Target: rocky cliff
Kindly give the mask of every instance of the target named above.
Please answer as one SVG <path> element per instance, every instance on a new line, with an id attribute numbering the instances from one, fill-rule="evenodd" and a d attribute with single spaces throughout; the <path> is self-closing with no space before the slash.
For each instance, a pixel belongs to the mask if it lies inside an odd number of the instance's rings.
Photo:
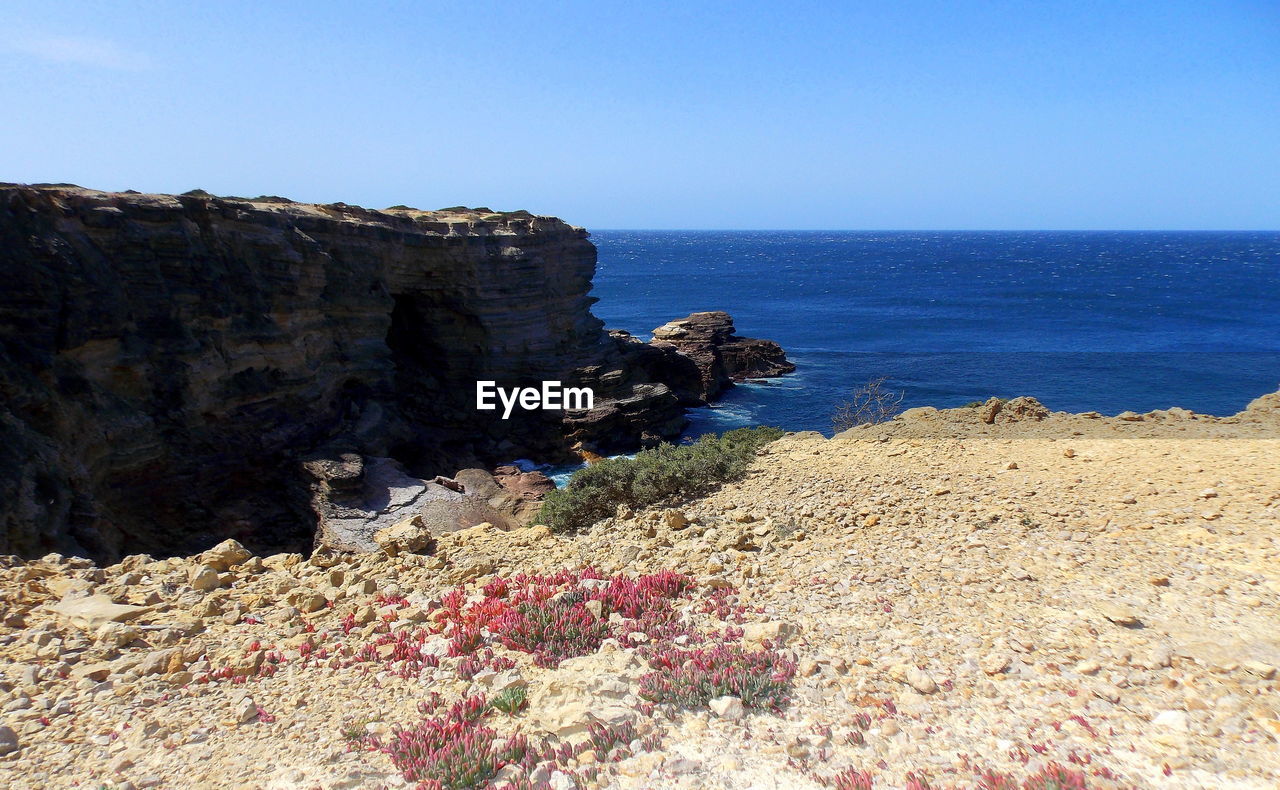
<path id="1" fill-rule="evenodd" d="M 296 546 L 310 538 L 316 489 L 325 494 L 351 458 L 394 459 L 401 470 L 422 479 L 527 454 L 553 461 L 571 450 L 607 452 L 676 436 L 684 424 L 679 395 L 637 359 L 657 353 L 669 368 L 690 364 L 664 351 L 640 350 L 609 336 L 588 308 L 597 252 L 584 230 L 549 217 L 464 209 L 424 211 L 400 207 L 378 212 L 344 204 L 308 205 L 277 198 L 218 198 L 199 191 L 177 196 L 99 192 L 66 185 L 0 186 L 0 460 L 0 551 L 32 555 L 51 550 L 107 557 L 138 550 L 159 553 L 196 550 L 228 536 L 265 547 Z M 595 389 L 594 410 L 522 412 L 518 420 L 475 409 L 475 381 L 492 379 L 509 388 L 549 380 Z"/>

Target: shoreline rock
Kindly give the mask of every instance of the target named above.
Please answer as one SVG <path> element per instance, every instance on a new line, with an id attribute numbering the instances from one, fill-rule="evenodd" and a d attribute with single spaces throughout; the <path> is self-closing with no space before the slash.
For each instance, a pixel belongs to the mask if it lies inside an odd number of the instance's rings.
<path id="1" fill-rule="evenodd" d="M 795 365 L 788 360 L 782 348 L 774 341 L 736 336 L 733 318 L 724 311 L 694 312 L 685 318 L 669 322 L 653 331 L 652 346 L 672 349 L 693 361 L 699 373 L 697 389 L 683 394 L 701 402 L 710 401 L 737 382 L 753 379 L 777 377 L 795 371 Z"/>

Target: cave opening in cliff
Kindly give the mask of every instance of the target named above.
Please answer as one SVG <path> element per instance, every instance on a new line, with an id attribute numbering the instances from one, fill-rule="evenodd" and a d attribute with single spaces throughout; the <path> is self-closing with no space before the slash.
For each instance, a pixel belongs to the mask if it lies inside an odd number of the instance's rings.
<path id="1" fill-rule="evenodd" d="M 417 476 L 453 475 L 458 469 L 510 460 L 509 449 L 516 445 L 503 441 L 517 424 L 516 420 L 500 421 L 493 413 L 475 409 L 475 384 L 479 379 L 519 377 L 520 371 L 501 373 L 502 352 L 496 352 L 483 322 L 470 310 L 439 293 L 427 290 L 393 294 L 393 306 L 386 341 L 395 368 L 394 381 L 396 404 L 408 423 L 408 432 L 388 448 L 389 454 Z"/>
<path id="2" fill-rule="evenodd" d="M 386 340 L 395 368 L 395 391 L 398 406 L 411 423 L 411 433 L 389 447 L 389 454 L 415 473 L 438 473 L 433 467 L 441 461 L 438 441 L 429 436 L 431 427 L 447 410 L 448 393 L 442 382 L 447 378 L 448 356 L 436 325 L 443 312 L 422 293 L 394 294 L 391 321 Z"/>

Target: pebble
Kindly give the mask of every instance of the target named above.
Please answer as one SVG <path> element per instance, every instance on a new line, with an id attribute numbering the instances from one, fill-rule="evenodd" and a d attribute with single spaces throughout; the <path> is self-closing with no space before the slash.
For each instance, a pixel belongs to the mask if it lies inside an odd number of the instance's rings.
<path id="1" fill-rule="evenodd" d="M 917 691 L 923 694 L 932 694 L 938 690 L 938 686 L 930 674 L 923 670 L 916 667 L 912 667 L 907 676 L 908 683 Z"/>
<path id="2" fill-rule="evenodd" d="M 195 569 L 191 575 L 189 582 L 191 587 L 196 590 L 202 592 L 206 592 L 218 589 L 221 585 L 221 580 L 217 571 L 213 568 L 206 565 L 202 565 Z"/>
<path id="3" fill-rule="evenodd" d="M 796 629 L 792 624 L 779 621 L 749 623 L 743 627 L 743 643 L 747 645 L 759 645 L 766 640 L 776 643 L 794 633 Z"/>
<path id="4" fill-rule="evenodd" d="M 1001 653 L 993 653 L 983 657 L 980 662 L 980 667 L 985 674 L 990 675 L 997 675 L 1005 672 L 1011 666 L 1011 658 L 1007 654 Z"/>
<path id="5" fill-rule="evenodd" d="M 1169 710 L 1165 710 L 1158 713 L 1152 720 L 1153 725 L 1166 729 L 1181 732 L 1187 732 L 1189 728 L 1189 720 L 1186 711 Z"/>
<path id="6" fill-rule="evenodd" d="M 719 718 L 730 720 L 740 720 L 745 714 L 745 710 L 741 699 L 735 696 L 721 696 L 713 699 L 709 701 L 708 706 Z"/>
<path id="7" fill-rule="evenodd" d="M 0 725 L 0 755 L 6 755 L 16 751 L 20 748 L 19 737 L 12 727 Z"/>
<path id="8" fill-rule="evenodd" d="M 1086 660 L 1078 663 L 1074 666 L 1074 671 L 1083 675 L 1093 675 L 1099 672 L 1101 668 L 1101 664 L 1094 660 Z"/>
<path id="9" fill-rule="evenodd" d="M 1130 608 L 1113 601 L 1100 601 L 1095 606 L 1098 612 L 1112 623 L 1123 626 L 1133 626 L 1140 623 L 1137 613 Z"/>

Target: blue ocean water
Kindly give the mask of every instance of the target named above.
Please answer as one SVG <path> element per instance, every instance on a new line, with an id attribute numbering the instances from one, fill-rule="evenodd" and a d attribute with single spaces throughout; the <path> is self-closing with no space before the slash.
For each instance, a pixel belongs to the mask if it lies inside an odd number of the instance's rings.
<path id="1" fill-rule="evenodd" d="M 797 373 L 767 383 L 738 386 L 713 408 L 694 410 L 689 435 L 754 424 L 831 433 L 830 412 L 855 387 L 878 376 L 905 394 L 904 406 L 952 407 L 994 396 L 1034 395 L 1052 410 L 1116 412 L 1179 406 L 1210 414 L 1234 414 L 1255 397 L 1280 388 L 1280 232 L 835 232 L 601 231 L 591 234 L 600 251 L 593 310 L 611 328 L 626 329 L 644 339 L 660 324 L 694 311 L 724 309 L 734 316 L 739 333 L 778 341 L 798 367 Z"/>

